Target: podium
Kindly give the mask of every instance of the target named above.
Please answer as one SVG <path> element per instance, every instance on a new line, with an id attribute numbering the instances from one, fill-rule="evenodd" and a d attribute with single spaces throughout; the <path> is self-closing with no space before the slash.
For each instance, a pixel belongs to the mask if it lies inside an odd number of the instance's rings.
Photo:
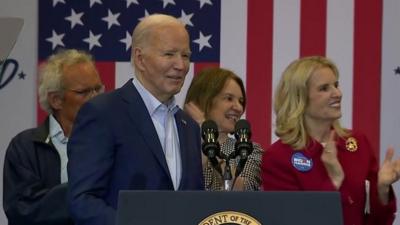
<path id="1" fill-rule="evenodd" d="M 150 225 L 262 225 L 342 225 L 343 221 L 340 194 L 339 192 L 226 192 L 222 191 L 218 192 L 196 191 L 121 191 L 119 197 L 117 216 L 117 225 L 137 225 L 141 224 Z"/>

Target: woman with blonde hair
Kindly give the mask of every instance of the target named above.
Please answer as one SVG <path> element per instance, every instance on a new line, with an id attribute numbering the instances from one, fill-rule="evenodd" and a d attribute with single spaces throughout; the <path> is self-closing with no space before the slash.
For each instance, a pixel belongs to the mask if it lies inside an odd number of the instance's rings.
<path id="1" fill-rule="evenodd" d="M 388 149 L 383 163 L 380 169 L 375 155 L 366 137 L 358 132 L 342 128 L 339 122 L 341 115 L 341 105 L 342 93 L 339 88 L 339 73 L 335 64 L 327 58 L 318 56 L 312 56 L 298 59 L 291 63 L 284 72 L 276 90 L 274 105 L 276 116 L 276 134 L 280 139 L 274 143 L 265 152 L 262 159 L 262 185 L 264 190 L 295 191 L 337 191 L 341 193 L 344 221 L 344 225 L 361 224 L 392 224 L 396 208 L 395 198 L 391 185 L 400 178 L 400 160 L 392 160 L 394 153 L 393 147 Z"/>

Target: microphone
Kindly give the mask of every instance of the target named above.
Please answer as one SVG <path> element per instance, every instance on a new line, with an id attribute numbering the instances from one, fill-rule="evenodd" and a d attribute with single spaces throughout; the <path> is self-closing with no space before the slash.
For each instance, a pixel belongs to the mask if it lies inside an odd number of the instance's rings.
<path id="1" fill-rule="evenodd" d="M 243 170 L 246 163 L 249 155 L 252 153 L 253 149 L 253 145 L 250 139 L 251 137 L 251 130 L 250 125 L 247 120 L 243 119 L 239 119 L 241 120 L 238 120 L 235 126 L 235 139 L 236 137 L 235 150 L 236 156 L 239 156 L 240 159 L 237 168 L 236 167 L 235 177 L 238 177 Z"/>
<path id="2" fill-rule="evenodd" d="M 218 128 L 216 123 L 212 120 L 207 120 L 202 124 L 201 128 L 202 138 L 203 138 L 202 149 L 203 154 L 205 154 L 214 168 L 222 175 L 222 171 L 220 166 L 216 157 L 220 155 L 220 146 L 217 139 L 218 139 Z"/>

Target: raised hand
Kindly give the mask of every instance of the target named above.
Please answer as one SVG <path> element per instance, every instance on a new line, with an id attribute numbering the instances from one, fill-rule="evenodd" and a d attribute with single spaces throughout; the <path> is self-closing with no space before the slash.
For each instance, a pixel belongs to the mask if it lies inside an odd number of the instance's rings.
<path id="1" fill-rule="evenodd" d="M 391 147 L 389 147 L 386 152 L 384 161 L 378 173 L 378 190 L 379 196 L 382 202 L 382 203 L 386 204 L 388 202 L 389 196 L 389 191 L 391 184 L 392 184 L 399 180 L 400 176 L 400 159 L 393 160 L 394 153 L 394 149 Z"/>
<path id="2" fill-rule="evenodd" d="M 201 124 L 205 121 L 205 117 L 204 112 L 200 110 L 198 106 L 194 103 L 193 102 L 189 102 L 184 105 L 184 110 L 198 123 L 201 127 Z"/>
<path id="3" fill-rule="evenodd" d="M 339 189 L 344 179 L 344 172 L 342 167 L 337 157 L 337 151 L 335 139 L 335 132 L 333 129 L 330 133 L 328 142 L 326 144 L 323 149 L 323 151 L 321 155 L 321 160 L 324 164 L 325 167 L 332 182 L 337 189 Z"/>

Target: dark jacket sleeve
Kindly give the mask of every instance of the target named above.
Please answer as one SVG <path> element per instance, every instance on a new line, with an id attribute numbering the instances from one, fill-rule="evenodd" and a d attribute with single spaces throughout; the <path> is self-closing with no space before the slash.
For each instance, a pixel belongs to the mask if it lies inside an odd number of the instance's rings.
<path id="1" fill-rule="evenodd" d="M 69 161 L 67 166 L 68 170 L 69 185 L 68 196 L 70 213 L 75 223 L 81 225 L 111 225 L 115 224 L 116 212 L 114 208 L 107 203 L 104 196 L 109 189 L 109 181 L 111 180 L 113 163 L 114 163 L 113 144 L 112 136 L 109 129 L 103 123 L 107 120 L 99 115 L 97 108 L 88 101 L 80 110 L 76 118 L 73 130 L 68 145 L 67 150 Z"/>
<path id="2" fill-rule="evenodd" d="M 30 139 L 23 135 L 19 135 L 12 140 L 7 150 L 4 163 L 3 187 L 3 204 L 4 210 L 8 218 L 10 225 L 20 224 L 29 225 L 39 224 L 43 225 L 50 224 L 56 224 L 60 225 L 67 224 L 73 224 L 69 218 L 66 201 L 66 196 L 67 184 L 59 184 L 49 185 L 48 178 L 42 177 L 40 167 L 43 167 L 35 150 L 35 145 Z"/>

